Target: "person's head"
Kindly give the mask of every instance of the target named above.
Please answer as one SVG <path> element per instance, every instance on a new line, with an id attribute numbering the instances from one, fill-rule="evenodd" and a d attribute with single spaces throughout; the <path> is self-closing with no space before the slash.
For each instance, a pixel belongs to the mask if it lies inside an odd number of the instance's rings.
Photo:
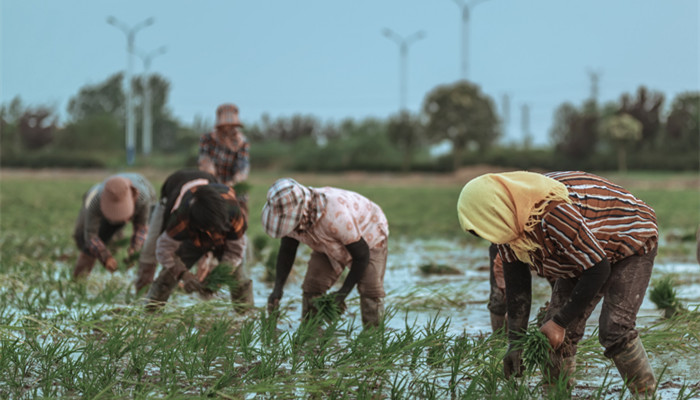
<path id="1" fill-rule="evenodd" d="M 311 200 L 312 196 L 311 190 L 290 178 L 283 178 L 276 181 L 270 188 L 267 193 L 267 199 L 262 211 L 262 224 L 267 234 L 274 238 L 280 238 L 286 236 L 297 228 L 302 220 L 307 203 Z"/>
<path id="2" fill-rule="evenodd" d="M 532 231 L 541 218 L 548 204 L 552 201 L 570 202 L 567 188 L 562 183 L 541 174 L 522 171 L 512 172 L 482 175 L 469 181 L 462 189 L 458 201 L 457 208 L 460 225 L 464 231 L 469 232 L 496 244 L 509 244 L 521 261 L 529 260 L 527 253 L 539 246 L 527 239 L 524 233 Z"/>
<path id="3" fill-rule="evenodd" d="M 115 176 L 108 179 L 104 182 L 103 190 L 100 199 L 100 209 L 104 217 L 112 223 L 117 224 L 125 223 L 133 217 L 135 204 L 135 200 L 139 192 L 133 186 L 130 180 L 119 176 Z"/>
<path id="4" fill-rule="evenodd" d="M 233 104 L 227 103 L 219 106 L 216 111 L 216 130 L 222 133 L 231 135 L 236 133 L 242 126 L 239 117 L 239 111 L 237 106 Z"/>
<path id="5" fill-rule="evenodd" d="M 190 204 L 189 211 L 189 228 L 199 233 L 225 234 L 229 230 L 230 226 L 227 204 L 218 191 L 209 185 L 205 185 L 198 188 L 193 194 L 193 198 Z"/>

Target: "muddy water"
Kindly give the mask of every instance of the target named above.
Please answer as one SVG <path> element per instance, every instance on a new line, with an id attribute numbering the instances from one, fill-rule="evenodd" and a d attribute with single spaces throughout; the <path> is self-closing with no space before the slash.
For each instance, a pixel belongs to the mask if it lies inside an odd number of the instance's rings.
<path id="1" fill-rule="evenodd" d="M 396 241 L 391 242 L 385 279 L 386 307 L 394 311 L 387 324 L 391 329 L 404 329 L 407 322 L 422 328 L 428 320 L 437 318 L 450 318 L 450 333 L 456 335 L 464 333 L 471 335 L 490 333 L 489 313 L 486 307 L 489 291 L 487 247 L 466 247 L 455 241 L 436 240 L 430 241 Z M 700 387 L 700 358 L 695 354 L 680 358 L 677 351 L 666 354 L 656 352 L 649 354 L 657 379 L 662 371 L 660 388 L 657 394 L 660 399 L 676 399 L 683 383 Z M 593 358 L 579 357 L 577 385 L 573 395 L 577 398 L 585 398 L 595 393 L 602 384 L 609 384 L 609 398 L 619 398 L 623 384 L 611 360 L 602 359 L 602 349 L 597 349 L 598 356 Z M 669 274 L 673 274 L 680 300 L 689 309 L 700 308 L 700 265 L 692 263 L 673 263 L 657 260 L 651 281 Z M 301 287 L 310 251 L 304 246 L 300 246 L 297 261 L 286 285 L 281 305 L 287 314 L 280 322 L 280 329 L 294 330 L 298 327 L 301 310 Z M 254 281 L 255 305 L 263 308 L 272 289 L 271 284 L 263 281 L 265 273 L 261 262 L 252 262 L 246 267 Z M 647 297 L 639 310 L 638 327 L 652 326 L 660 320 L 662 314 Z M 533 278 L 533 300 L 531 318 L 535 315 L 538 308 L 548 300 L 550 293 L 549 286 L 543 279 Z M 431 263 L 457 267 L 460 273 L 455 275 L 425 275 L 420 272 L 420 266 Z M 360 326 L 359 298 L 355 289 L 348 300 L 347 318 L 355 318 L 355 323 Z M 202 301 L 196 297 L 180 293 L 171 297 L 172 305 L 187 306 Z M 596 329 L 599 312 L 599 306 L 589 320 L 585 339 Z M 224 291 L 214 295 L 217 300 L 228 301 L 228 294 Z M 118 273 L 110 279 L 132 279 L 125 274 Z"/>
<path id="2" fill-rule="evenodd" d="M 471 248 L 452 241 L 436 240 L 431 241 L 395 241 L 391 244 L 385 280 L 386 306 L 396 309 L 393 317 L 386 323 L 390 328 L 403 329 L 407 320 L 420 328 L 433 317 L 449 318 L 451 333 L 457 335 L 463 332 L 471 336 L 490 332 L 490 320 L 487 305 L 489 290 L 487 247 Z M 662 399 L 676 399 L 683 383 L 699 385 L 700 379 L 700 358 L 695 355 L 680 359 L 676 352 L 671 354 L 649 354 L 657 379 L 663 370 L 662 383 L 657 394 Z M 574 396 L 584 398 L 594 393 L 605 383 L 610 385 L 610 397 L 618 398 L 623 384 L 611 360 L 587 360 L 579 358 L 579 374 Z M 658 259 L 651 281 L 667 274 L 673 274 L 678 284 L 677 292 L 682 303 L 691 309 L 700 307 L 700 265 L 688 263 L 665 263 Z M 309 256 L 302 245 L 294 271 L 287 283 L 282 304 L 287 311 L 286 324 L 290 330 L 297 326 L 301 310 L 301 284 L 305 270 L 304 260 Z M 262 264 L 250 266 L 250 271 L 255 281 L 255 301 L 257 306 L 264 306 L 272 286 L 261 281 L 264 274 Z M 638 318 L 638 327 L 650 326 L 659 321 L 661 313 L 647 297 L 641 307 Z M 535 315 L 539 307 L 549 298 L 550 292 L 549 286 L 543 279 L 533 278 L 533 302 L 531 316 Z M 457 267 L 461 273 L 456 275 L 425 275 L 420 272 L 420 266 L 431 263 Z M 354 290 L 348 301 L 348 317 L 356 317 L 356 324 L 360 321 L 358 294 Z M 588 320 L 587 337 L 596 329 L 600 306 Z M 609 372 L 608 380 L 604 381 L 605 373 Z"/>

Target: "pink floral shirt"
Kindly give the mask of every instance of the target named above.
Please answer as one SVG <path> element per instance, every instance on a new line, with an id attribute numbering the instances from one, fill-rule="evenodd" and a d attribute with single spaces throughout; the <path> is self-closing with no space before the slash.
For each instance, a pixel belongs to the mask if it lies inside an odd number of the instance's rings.
<path id="1" fill-rule="evenodd" d="M 387 240 L 389 232 L 387 219 L 379 206 L 363 196 L 353 192 L 337 188 L 325 187 L 312 189 L 325 195 L 327 201 L 326 208 L 321 217 L 315 222 L 311 228 L 303 232 L 294 231 L 288 236 L 305 244 L 315 251 L 326 254 L 329 258 L 334 269 L 339 273 L 346 266 L 351 264 L 352 258 L 345 246 L 358 241 L 363 237 L 370 249 L 387 247 Z"/>

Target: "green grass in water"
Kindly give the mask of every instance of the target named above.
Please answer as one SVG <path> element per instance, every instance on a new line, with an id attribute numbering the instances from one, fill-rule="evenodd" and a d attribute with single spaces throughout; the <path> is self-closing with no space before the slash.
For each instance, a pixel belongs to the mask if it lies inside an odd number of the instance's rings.
<path id="1" fill-rule="evenodd" d="M 543 370 L 549 361 L 549 355 L 552 350 L 552 348 L 547 337 L 542 333 L 536 324 L 532 324 L 528 328 L 525 334 L 519 340 L 514 343 L 517 349 L 522 349 L 522 362 L 528 372 L 533 373 L 537 368 Z"/>
<path id="2" fill-rule="evenodd" d="M 682 309 L 681 303 L 677 298 L 677 294 L 674 281 L 671 276 L 667 276 L 655 282 L 649 294 L 651 301 L 661 310 L 663 310 L 666 317 L 672 316 Z"/>
<path id="3" fill-rule="evenodd" d="M 233 275 L 233 266 L 228 263 L 221 263 L 213 269 L 202 283 L 205 289 L 214 292 L 218 291 L 223 286 L 227 286 L 232 290 L 237 286 L 237 281 Z"/>
<path id="4" fill-rule="evenodd" d="M 442 264 L 429 263 L 429 264 L 420 265 L 419 270 L 424 274 L 429 275 L 433 274 L 436 275 L 458 275 L 462 274 L 461 270 L 453 266 Z"/>
<path id="5" fill-rule="evenodd" d="M 334 299 L 334 295 L 330 294 L 326 294 L 319 297 L 313 300 L 313 303 L 317 310 L 320 317 L 329 322 L 335 321 L 341 316 L 342 312 L 339 306 L 335 303 Z"/>

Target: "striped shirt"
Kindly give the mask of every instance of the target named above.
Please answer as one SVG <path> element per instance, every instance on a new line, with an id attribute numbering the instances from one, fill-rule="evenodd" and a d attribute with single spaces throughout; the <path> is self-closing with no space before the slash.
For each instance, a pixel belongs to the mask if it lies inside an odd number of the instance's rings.
<path id="1" fill-rule="evenodd" d="M 528 233 L 529 237 L 541 246 L 541 250 L 535 251 L 533 255 L 534 264 L 529 267 L 540 276 L 558 278 L 571 278 L 580 276 L 582 272 L 606 258 L 613 264 L 629 256 L 647 254 L 656 247 L 658 240 L 658 232 L 655 213 L 652 208 L 621 187 L 593 174 L 577 171 L 571 172 L 554 172 L 544 174 L 562 183 L 567 187 L 572 204 L 561 203 L 554 205 L 543 215 L 540 223 L 532 232 Z M 510 263 L 518 261 L 514 253 L 507 244 L 497 246 L 504 262 Z"/>

